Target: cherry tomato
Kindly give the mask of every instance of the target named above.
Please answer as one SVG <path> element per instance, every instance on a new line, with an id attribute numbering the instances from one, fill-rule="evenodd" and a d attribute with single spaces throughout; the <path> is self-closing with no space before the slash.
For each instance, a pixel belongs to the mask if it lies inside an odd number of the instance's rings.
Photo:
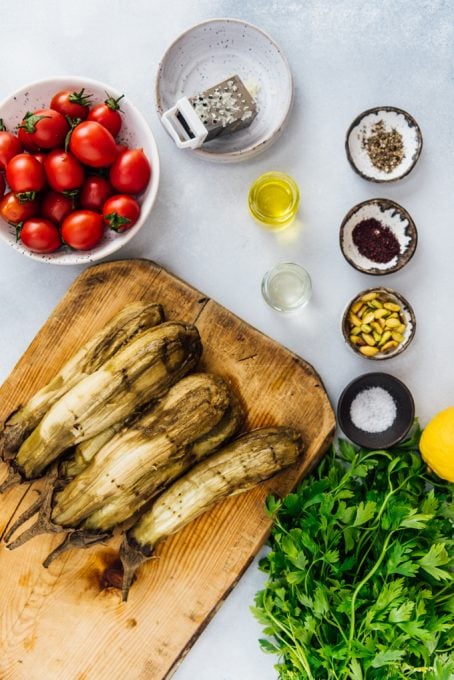
<path id="1" fill-rule="evenodd" d="M 11 224 L 16 224 L 24 221 L 37 215 L 39 211 L 39 203 L 37 200 L 21 202 L 12 191 L 4 196 L 0 203 L 0 215 L 5 221 Z"/>
<path id="2" fill-rule="evenodd" d="M 65 151 L 57 149 L 49 153 L 45 161 L 44 165 L 47 178 L 49 184 L 54 191 L 63 192 L 72 192 L 80 188 L 84 182 L 85 176 L 84 170 L 80 162 L 71 154 Z"/>
<path id="3" fill-rule="evenodd" d="M 70 140 L 70 151 L 83 163 L 92 167 L 104 167 L 112 165 L 116 158 L 118 153 L 115 141 L 112 135 L 105 127 L 98 123 L 93 121 L 85 121 L 76 126 L 72 132 Z"/>
<path id="4" fill-rule="evenodd" d="M 129 149 L 120 154 L 110 170 L 110 179 L 111 183 L 116 190 L 121 193 L 130 193 L 135 194 L 139 193 L 145 189 L 149 182 L 151 174 L 151 167 L 147 158 L 142 149 Z"/>
<path id="5" fill-rule="evenodd" d="M 64 221 L 65 217 L 73 211 L 73 201 L 69 197 L 64 195 L 64 194 L 53 191 L 47 191 L 41 202 L 40 213 L 42 217 L 52 221 L 59 226 Z"/>
<path id="6" fill-rule="evenodd" d="M 106 225 L 115 231 L 120 233 L 129 229 L 136 223 L 140 215 L 140 207 L 137 201 L 130 195 L 117 194 L 109 198 L 104 205 L 103 210 L 103 215 Z"/>
<path id="7" fill-rule="evenodd" d="M 125 96 L 123 94 L 117 99 L 115 99 L 108 94 L 108 97 L 104 102 L 97 105 L 90 109 L 88 116 L 88 120 L 97 122 L 104 126 L 115 137 L 120 131 L 122 124 L 122 118 L 120 112 L 120 107 L 118 102 Z"/>
<path id="8" fill-rule="evenodd" d="M 78 92 L 68 90 L 60 91 L 53 96 L 50 104 L 50 108 L 59 112 L 64 116 L 68 116 L 73 119 L 85 120 L 87 118 L 90 104 L 91 94 L 85 94 L 85 89 L 83 88 Z"/>
<path id="9" fill-rule="evenodd" d="M 90 250 L 99 243 L 102 238 L 104 231 L 104 221 L 102 215 L 93 211 L 87 210 L 76 210 L 66 217 L 62 226 L 62 235 L 64 242 L 74 249 L 81 250 Z"/>
<path id="10" fill-rule="evenodd" d="M 22 153 L 23 149 L 21 142 L 13 133 L 7 131 L 3 123 L 2 119 L 0 119 L 0 170 L 5 170 L 8 163 L 15 155 Z"/>
<path id="11" fill-rule="evenodd" d="M 40 163 L 44 164 L 47 154 L 43 152 L 36 152 L 32 154 Z"/>
<path id="12" fill-rule="evenodd" d="M 69 124 L 62 114 L 52 109 L 39 109 L 32 113 L 27 113 L 20 126 L 18 135 L 25 148 L 31 150 L 42 149 L 48 149 L 63 145 L 67 133 L 69 129 Z"/>
<path id="13" fill-rule="evenodd" d="M 62 244 L 60 234 L 54 223 L 49 220 L 41 218 L 33 218 L 26 221 L 20 229 L 20 239 L 25 246 L 31 251 L 41 253 L 51 253 L 58 249 Z"/>
<path id="14" fill-rule="evenodd" d="M 101 212 L 106 201 L 114 192 L 113 188 L 108 180 L 99 176 L 90 176 L 85 181 L 81 190 L 79 201 L 80 207 L 84 209 L 92 210 L 96 212 Z"/>
<path id="15" fill-rule="evenodd" d="M 27 199 L 32 200 L 35 198 L 34 194 L 42 190 L 47 182 L 43 165 L 35 158 L 29 154 L 23 153 L 17 155 L 10 160 L 6 169 L 6 178 L 9 185 L 13 192 L 20 195 L 21 200 Z"/>
<path id="16" fill-rule="evenodd" d="M 118 154 L 119 155 L 125 151 L 126 151 L 130 148 L 123 144 L 119 143 L 121 144 L 117 144 L 117 148 Z"/>
<path id="17" fill-rule="evenodd" d="M 28 134 L 23 132 L 19 128 L 18 133 L 18 137 L 22 145 L 24 150 L 32 154 L 40 150 L 37 144 L 32 140 Z"/>
<path id="18" fill-rule="evenodd" d="M 4 175 L 0 173 L 0 200 L 4 195 L 6 187 L 5 180 L 3 176 Z"/>

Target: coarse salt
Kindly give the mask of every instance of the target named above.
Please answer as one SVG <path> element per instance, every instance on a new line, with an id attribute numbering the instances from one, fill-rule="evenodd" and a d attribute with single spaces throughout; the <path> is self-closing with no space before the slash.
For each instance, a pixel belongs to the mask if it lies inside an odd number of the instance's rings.
<path id="1" fill-rule="evenodd" d="M 357 428 L 369 433 L 375 433 L 384 431 L 391 427 L 395 420 L 397 412 L 396 404 L 390 393 L 381 387 L 369 387 L 359 392 L 353 400 L 350 409 L 350 416 L 353 423 Z"/>

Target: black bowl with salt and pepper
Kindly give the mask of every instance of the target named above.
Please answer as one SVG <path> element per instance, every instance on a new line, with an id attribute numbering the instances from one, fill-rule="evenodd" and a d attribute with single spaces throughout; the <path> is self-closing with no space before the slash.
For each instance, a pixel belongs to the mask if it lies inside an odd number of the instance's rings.
<path id="1" fill-rule="evenodd" d="M 376 198 L 359 203 L 348 212 L 341 224 L 339 238 L 342 253 L 349 264 L 359 271 L 372 275 L 384 275 L 398 271 L 408 263 L 413 256 L 416 249 L 418 238 L 416 226 L 411 216 L 402 206 L 391 200 L 384 198 Z"/>
<path id="2" fill-rule="evenodd" d="M 414 167 L 420 155 L 423 143 L 421 131 L 415 119 L 405 111 L 395 107 L 383 106 L 369 109 L 357 116 L 348 129 L 346 137 L 346 149 L 347 157 L 353 169 L 366 180 L 380 183 L 396 181 L 408 175 Z"/>
<path id="3" fill-rule="evenodd" d="M 405 438 L 411 428 L 415 415 L 414 401 L 411 393 L 405 384 L 391 374 L 376 372 L 364 374 L 355 379 L 346 386 L 339 399 L 337 407 L 337 416 L 339 425 L 346 436 L 354 443 L 369 449 L 384 448 L 392 446 Z"/>

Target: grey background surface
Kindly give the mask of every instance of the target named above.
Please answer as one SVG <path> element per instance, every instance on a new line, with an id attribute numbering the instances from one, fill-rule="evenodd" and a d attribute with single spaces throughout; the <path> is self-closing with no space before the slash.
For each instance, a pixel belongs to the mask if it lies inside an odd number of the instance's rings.
<path id="1" fill-rule="evenodd" d="M 453 205 L 454 183 L 454 3 L 449 0 L 344 0 L 304 1 L 274 0 L 259 2 L 185 0 L 79 0 L 75 3 L 41 0 L 12 3 L 0 0 L 1 99 L 28 82 L 53 75 L 73 74 L 102 80 L 125 92 L 146 116 L 159 144 L 163 173 L 157 202 L 148 224 L 116 257 L 146 257 L 154 259 L 312 363 L 321 374 L 334 406 L 344 385 L 358 374 L 378 369 L 376 364 L 355 356 L 343 344 L 338 323 L 345 304 L 358 291 L 376 281 L 355 271 L 344 260 L 338 248 L 338 229 L 343 216 L 355 204 L 368 198 L 386 196 L 402 204 L 412 215 L 419 230 L 419 246 L 413 259 L 403 271 L 379 280 L 404 294 L 414 306 L 418 322 L 415 340 L 404 354 L 378 367 L 403 379 L 413 392 L 422 424 L 439 409 L 454 403 L 454 281 L 453 270 L 454 234 Z M 296 92 L 295 108 L 286 132 L 267 153 L 243 164 L 231 166 L 209 165 L 177 150 L 163 130 L 154 111 L 154 78 L 161 54 L 180 32 L 203 19 L 225 16 L 245 19 L 268 31 L 287 54 L 294 76 Z M 260 653 L 256 641 L 261 632 L 247 609 L 263 579 L 253 564 L 176 673 L 176 680 L 274 680 L 273 659 Z M 78 272 L 80 267 L 54 267 L 27 260 L 0 242 L 0 380 L 5 377 Z M 374 186 L 355 175 L 346 161 L 343 142 L 347 127 L 359 111 L 381 104 L 398 106 L 409 111 L 421 124 L 425 145 L 419 164 L 408 178 L 391 186 Z M 298 224 L 279 235 L 270 234 L 251 221 L 246 209 L 247 188 L 258 175 L 273 168 L 290 173 L 301 186 L 302 200 Z M 311 273 L 314 289 L 312 302 L 300 315 L 284 318 L 266 307 L 260 296 L 260 281 L 263 273 L 279 260 L 301 262 Z"/>

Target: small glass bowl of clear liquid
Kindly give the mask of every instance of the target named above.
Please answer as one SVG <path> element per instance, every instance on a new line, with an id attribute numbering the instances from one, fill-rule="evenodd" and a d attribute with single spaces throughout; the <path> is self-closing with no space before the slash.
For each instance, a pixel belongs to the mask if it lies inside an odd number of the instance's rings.
<path id="1" fill-rule="evenodd" d="M 261 288 L 263 297 L 269 306 L 278 311 L 283 312 L 290 312 L 300 309 L 306 305 L 310 298 L 312 293 L 312 285 L 309 273 L 300 265 L 293 263 L 279 263 L 264 275 Z"/>

